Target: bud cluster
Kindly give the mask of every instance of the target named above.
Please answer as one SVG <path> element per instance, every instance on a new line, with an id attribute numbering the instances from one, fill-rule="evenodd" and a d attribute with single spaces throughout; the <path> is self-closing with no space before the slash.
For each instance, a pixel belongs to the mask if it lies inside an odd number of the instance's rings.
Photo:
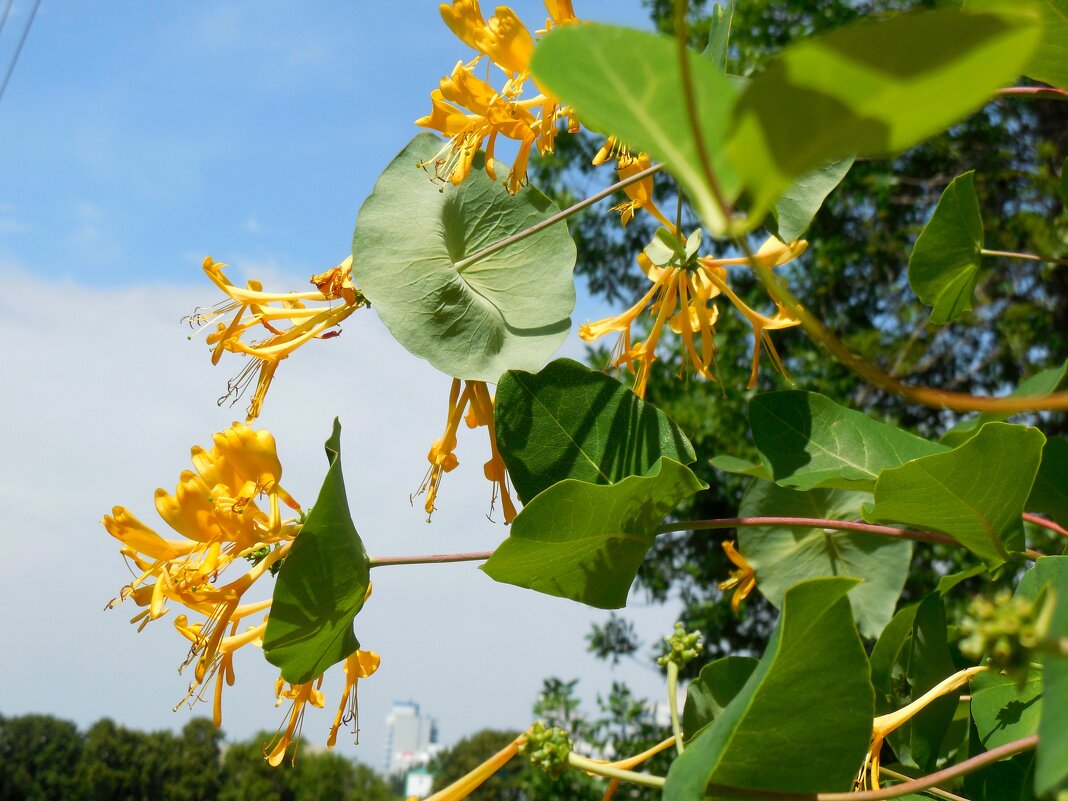
<path id="1" fill-rule="evenodd" d="M 526 733 L 526 740 L 520 747 L 520 752 L 534 765 L 540 768 L 555 780 L 568 768 L 568 758 L 573 749 L 571 739 L 566 731 L 558 727 L 549 727 L 542 721 L 536 721 Z"/>
<path id="2" fill-rule="evenodd" d="M 657 660 L 659 665 L 665 666 L 672 662 L 680 669 L 702 653 L 703 647 L 700 632 L 688 633 L 681 623 L 676 623 L 674 631 L 671 635 L 664 638 L 669 650 Z"/>

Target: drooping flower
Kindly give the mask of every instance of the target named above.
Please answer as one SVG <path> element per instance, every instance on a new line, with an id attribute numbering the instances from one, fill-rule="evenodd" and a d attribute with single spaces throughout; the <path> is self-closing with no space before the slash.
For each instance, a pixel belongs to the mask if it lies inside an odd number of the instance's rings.
<path id="1" fill-rule="evenodd" d="M 339 728 L 343 724 L 352 723 L 355 742 L 359 742 L 357 685 L 360 678 L 367 678 L 376 672 L 381 662 L 379 655 L 373 652 L 357 650 L 343 661 L 343 669 L 345 676 L 345 687 L 327 741 L 327 748 L 334 748 Z"/>
<path id="2" fill-rule="evenodd" d="M 209 308 L 197 308 L 187 319 L 190 324 L 201 328 L 216 325 L 207 338 L 208 344 L 213 346 L 212 363 L 217 365 L 224 351 L 242 354 L 252 359 L 228 384 L 227 393 L 218 400 L 220 404 L 232 399 L 236 403 L 255 379 L 256 385 L 247 412 L 246 422 L 250 423 L 259 416 L 264 399 L 279 364 L 300 346 L 313 339 L 332 338 L 340 333 L 339 325 L 359 307 L 369 305 L 351 280 L 352 256 L 335 267 L 310 278 L 316 289 L 302 292 L 276 293 L 264 292 L 260 281 L 250 280 L 244 289 L 233 285 L 223 273 L 224 264 L 216 262 L 209 256 L 204 259 L 203 268 L 206 274 L 228 298 Z M 244 338 L 248 331 L 262 329 L 268 334 L 263 339 L 253 340 Z M 219 322 L 232 314 L 228 323 Z"/>
<path id="3" fill-rule="evenodd" d="M 214 717 L 220 723 L 222 683 L 233 684 L 232 654 L 243 645 L 261 642 L 266 619 L 239 631 L 246 619 L 267 612 L 270 601 L 243 603 L 244 596 L 254 584 L 286 555 L 300 527 L 297 519 L 282 520 L 281 502 L 299 512 L 301 507 L 281 485 L 282 471 L 272 434 L 235 422 L 231 428 L 214 435 L 211 449 L 195 447 L 190 451 L 195 471 L 183 471 L 174 495 L 158 488 L 154 501 L 159 515 L 181 538 L 166 540 L 119 505 L 102 522 L 108 532 L 122 543 L 120 552 L 136 569 L 135 577 L 108 606 L 113 606 L 130 597 L 142 610 L 131 619 L 141 628 L 168 613 L 167 603 L 179 604 L 187 611 L 175 617 L 175 627 L 191 644 L 183 667 L 195 663 L 194 674 L 186 699 L 199 698 L 204 686 L 216 679 Z M 245 559 L 256 562 L 235 577 L 228 570 Z M 260 498 L 267 496 L 267 509 L 260 508 Z M 200 619 L 191 623 L 190 615 Z"/>
<path id="4" fill-rule="evenodd" d="M 492 505 L 500 496 L 505 522 L 510 523 L 517 513 L 509 492 L 507 470 L 496 444 L 493 411 L 493 401 L 485 382 L 453 380 L 450 391 L 448 416 L 445 431 L 442 437 L 434 441 L 428 454 L 430 466 L 416 495 L 425 493 L 426 499 L 424 507 L 429 517 L 433 513 L 441 481 L 445 473 L 452 471 L 459 463 L 454 451 L 457 446 L 457 432 L 462 418 L 470 429 L 486 425 L 489 434 L 491 457 L 484 465 L 484 474 L 493 486 Z"/>
<path id="5" fill-rule="evenodd" d="M 976 675 L 988 669 L 985 665 L 963 669 L 943 680 L 908 705 L 898 710 L 875 718 L 873 722 L 873 732 L 869 748 L 854 784 L 855 790 L 878 790 L 880 786 L 880 754 L 885 738 L 913 717 L 932 702 L 963 687 Z"/>
<path id="6" fill-rule="evenodd" d="M 455 35 L 478 54 L 471 62 L 458 61 L 450 76 L 442 78 L 437 89 L 431 92 L 432 112 L 416 121 L 417 125 L 439 131 L 449 140 L 434 159 L 422 166 L 433 168 L 435 179 L 460 184 L 470 173 L 475 154 L 486 144 L 485 170 L 492 180 L 498 179 L 492 160 L 496 139 L 500 134 L 519 143 L 519 150 L 505 182 L 508 191 L 514 194 L 526 183 L 526 169 L 532 149 L 536 146 L 542 155 L 551 153 L 554 148 L 558 120 L 568 118 L 568 130 L 577 131 L 577 122 L 566 108 L 561 108 L 555 98 L 544 92 L 522 99 L 525 84 L 530 77 L 529 64 L 535 45 L 533 37 L 514 11 L 505 6 L 498 6 L 493 17 L 485 19 L 476 0 L 455 0 L 440 7 L 442 18 Z M 576 19 L 569 0 L 545 0 L 549 17 L 545 28 L 571 23 Z M 505 73 L 506 78 L 500 91 L 473 74 L 481 58 L 487 58 Z"/>
<path id="7" fill-rule="evenodd" d="M 584 340 L 591 342 L 609 333 L 618 333 L 620 338 L 614 353 L 613 365 L 627 367 L 635 372 L 634 391 L 640 396 L 644 395 L 656 348 L 666 324 L 681 337 L 684 350 L 684 370 L 687 363 L 699 375 L 714 381 L 716 347 L 714 339 L 718 312 L 713 300 L 722 295 L 738 309 L 754 329 L 754 348 L 749 387 L 756 385 L 761 347 L 768 349 L 776 369 L 783 370 L 768 331 L 799 324 L 780 305 L 773 316 L 762 315 L 745 304 L 731 288 L 727 279 L 727 266 L 748 266 L 747 257 L 715 258 L 697 256 L 700 240 L 699 230 L 682 242 L 670 222 L 638 257 L 638 262 L 653 285 L 632 307 L 621 314 L 581 326 L 579 333 Z M 804 240 L 786 244 L 770 236 L 752 258 L 770 266 L 782 266 L 802 254 L 808 245 Z M 644 341 L 632 343 L 632 326 L 647 309 L 654 321 Z"/>
<path id="8" fill-rule="evenodd" d="M 730 577 L 717 585 L 722 592 L 733 590 L 731 605 L 732 612 L 737 613 L 742 603 L 756 586 L 756 577 L 754 569 L 736 548 L 733 541 L 724 540 L 721 545 L 729 560 L 738 568 L 731 571 Z"/>

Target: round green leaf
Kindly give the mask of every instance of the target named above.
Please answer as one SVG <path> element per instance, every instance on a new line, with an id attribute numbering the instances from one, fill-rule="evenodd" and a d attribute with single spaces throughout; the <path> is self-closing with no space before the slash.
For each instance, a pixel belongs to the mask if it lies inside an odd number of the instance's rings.
<path id="1" fill-rule="evenodd" d="M 567 337 L 575 296 L 573 277 L 575 247 L 564 225 L 555 225 L 468 264 L 466 260 L 482 249 L 547 219 L 559 210 L 540 192 L 529 185 L 514 196 L 484 173 L 482 153 L 476 155 L 471 174 L 461 185 L 435 186 L 417 164 L 433 161 L 443 143 L 430 133 L 417 135 L 384 171 L 360 211 L 353 238 L 353 277 L 393 336 L 411 353 L 425 359 L 441 371 L 458 378 L 495 382 L 507 368 L 538 370 Z"/>
<path id="2" fill-rule="evenodd" d="M 969 171 L 952 180 L 944 191 L 931 218 L 918 237 L 909 260 L 908 275 L 910 286 L 922 302 L 932 308 L 931 322 L 935 324 L 948 323 L 971 309 L 984 241 L 984 229 L 974 185 L 974 171 Z"/>

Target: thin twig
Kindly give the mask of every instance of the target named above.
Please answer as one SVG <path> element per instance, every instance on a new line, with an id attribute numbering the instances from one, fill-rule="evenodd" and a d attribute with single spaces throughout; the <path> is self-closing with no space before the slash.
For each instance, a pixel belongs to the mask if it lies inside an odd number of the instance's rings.
<path id="1" fill-rule="evenodd" d="M 414 556 L 374 557 L 369 559 L 370 567 L 376 567 L 398 565 L 434 564 L 488 560 L 492 556 L 493 550 L 483 552 L 476 552 Z"/>
<path id="2" fill-rule="evenodd" d="M 759 516 L 757 517 L 710 519 L 666 524 L 659 527 L 657 533 L 692 530 L 710 530 L 749 527 L 767 527 L 771 526 L 788 527 L 821 528 L 835 530 L 853 531 L 889 537 L 961 546 L 959 541 L 947 535 L 858 522 L 827 519 L 795 517 Z"/>

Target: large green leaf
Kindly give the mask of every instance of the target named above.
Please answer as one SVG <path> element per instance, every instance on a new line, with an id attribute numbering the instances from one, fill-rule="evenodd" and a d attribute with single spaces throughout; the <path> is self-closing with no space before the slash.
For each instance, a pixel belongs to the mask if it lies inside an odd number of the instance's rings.
<path id="1" fill-rule="evenodd" d="M 1065 713 L 1068 708 L 1068 658 L 1061 654 L 1046 653 L 1042 658 L 1044 709 L 1038 725 L 1039 743 L 1036 756 L 1035 790 L 1040 795 L 1064 790 L 1068 785 L 1068 729 L 1065 725 Z M 1060 567 L 1058 581 L 1053 587 L 1055 605 L 1047 637 L 1055 642 L 1059 640 L 1062 644 L 1068 640 L 1068 557 L 1059 557 Z"/>
<path id="2" fill-rule="evenodd" d="M 977 675 L 971 680 L 971 713 L 982 745 L 987 750 L 1036 733 L 1042 708 L 1042 677 L 1032 678 L 1020 688 L 1015 679 L 988 671 Z"/>
<path id="3" fill-rule="evenodd" d="M 921 696 L 932 687 L 957 671 L 947 644 L 945 608 L 941 596 L 935 592 L 917 603 L 899 611 L 883 632 L 871 654 L 872 681 L 876 696 L 876 713 L 882 715 L 904 707 Z M 927 769 L 933 766 L 957 704 L 958 692 L 937 700 L 889 735 L 888 739 L 899 761 L 912 766 Z"/>
<path id="4" fill-rule="evenodd" d="M 636 572 L 655 538 L 658 526 L 681 501 L 707 486 L 685 466 L 662 456 L 644 476 L 630 476 L 615 484 L 599 485 L 570 479 L 557 483 L 535 497 L 514 520 L 509 536 L 481 568 L 493 579 L 606 609 L 623 607 Z"/>
<path id="5" fill-rule="evenodd" d="M 717 798 L 715 785 L 792 793 L 848 790 L 866 751 L 872 729 L 873 697 L 867 657 L 854 625 L 846 596 L 856 579 L 828 578 L 810 580 L 791 589 L 786 595 L 780 619 L 758 666 L 730 704 L 696 737 L 670 767 L 663 795 L 664 801 L 692 801 L 703 798 Z"/>
<path id="6" fill-rule="evenodd" d="M 1043 448 L 1041 465 L 1025 507 L 1027 511 L 1044 513 L 1063 526 L 1068 526 L 1068 441 L 1062 437 L 1051 437 L 1046 442 Z"/>
<path id="7" fill-rule="evenodd" d="M 681 89 L 680 59 L 676 43 L 667 37 L 625 28 L 592 24 L 555 28 L 537 46 L 530 66 L 538 83 L 563 102 L 573 107 L 585 126 L 605 135 L 615 135 L 635 151 L 643 151 L 665 162 L 692 200 L 705 224 L 713 233 L 723 233 L 727 223 L 707 184 L 696 139 L 693 135 Z M 695 87 L 695 100 L 704 146 L 723 193 L 732 201 L 738 192 L 737 174 L 722 153 L 726 127 L 736 92 L 717 65 L 697 53 L 687 52 L 689 68 Z"/>
<path id="8" fill-rule="evenodd" d="M 749 404 L 749 421 L 762 461 L 778 484 L 802 490 L 824 487 L 871 491 L 881 470 L 898 466 L 912 459 L 943 451 L 944 447 L 839 405 L 823 395 L 802 391 L 789 390 L 759 394 Z"/>
<path id="9" fill-rule="evenodd" d="M 854 160 L 851 156 L 824 165 L 800 177 L 783 192 L 771 210 L 774 223 L 770 230 L 783 242 L 791 242 L 800 238 L 812 222 L 827 196 L 839 185 L 852 166 Z"/>
<path id="10" fill-rule="evenodd" d="M 1068 0 L 1036 0 L 1035 4 L 1041 12 L 1043 24 L 1043 34 L 1026 67 L 1021 71 L 1024 75 L 1060 88 L 1068 89 Z M 966 0 L 965 8 L 977 11 L 1006 5 L 1006 0 Z"/>
<path id="11" fill-rule="evenodd" d="M 984 241 L 984 229 L 974 185 L 974 171 L 969 171 L 953 179 L 943 192 L 932 216 L 917 238 L 909 260 L 908 275 L 910 286 L 923 303 L 932 308 L 930 321 L 937 326 L 952 321 L 971 309 Z"/>
<path id="12" fill-rule="evenodd" d="M 854 532 L 839 532 L 811 528 L 760 527 L 740 529 L 738 535 L 741 551 L 756 573 L 758 590 L 776 607 L 780 607 L 788 589 L 804 579 L 829 576 L 850 576 L 863 580 L 848 596 L 862 635 L 876 638 L 890 620 L 908 575 L 913 546 L 910 541 Z M 859 517 L 862 504 L 872 497 L 867 493 L 828 489 L 800 492 L 758 479 L 752 483 L 742 500 L 739 510 L 740 517 L 773 516 L 851 520 Z"/>
<path id="13" fill-rule="evenodd" d="M 993 92 L 1021 74 L 1041 36 L 1039 14 L 1028 5 L 1021 3 L 983 13 L 964 13 L 950 9 L 862 22 L 814 39 L 805 39 L 787 48 L 777 62 L 755 78 L 736 103 L 727 149 L 754 200 L 754 224 L 794 179 L 830 161 L 849 156 L 883 157 L 896 154 L 940 131 L 983 104 Z"/>
<path id="14" fill-rule="evenodd" d="M 1019 531 L 1020 519 L 1039 467 L 1045 437 L 1037 429 L 997 422 L 985 425 L 976 436 L 952 451 L 923 457 L 882 473 L 876 484 L 874 506 L 865 510 L 865 517 L 872 521 L 888 521 L 946 533 L 953 536 L 990 566 L 1002 564 L 1013 550 L 1022 550 L 1023 543 L 1006 536 Z"/>
<path id="15" fill-rule="evenodd" d="M 497 443 L 519 497 L 526 503 L 549 486 L 568 478 L 599 484 L 614 483 L 628 476 L 643 474 L 663 455 L 685 464 L 695 461 L 693 448 L 679 427 L 660 410 L 639 398 L 634 392 L 611 377 L 569 359 L 558 359 L 536 374 L 519 371 L 506 371 L 498 384 L 495 401 L 495 426 Z"/>
<path id="16" fill-rule="evenodd" d="M 1009 397 L 1043 397 L 1059 389 L 1068 375 L 1068 359 L 1061 366 L 1045 369 L 1031 376 L 1019 384 Z M 987 411 L 961 420 L 939 438 L 939 442 L 955 448 L 976 434 L 983 425 L 990 422 L 1007 420 L 1015 414 L 1010 412 Z"/>
<path id="17" fill-rule="evenodd" d="M 682 724 L 687 742 L 694 737 L 723 711 L 740 691 L 758 665 L 758 659 L 744 656 L 726 656 L 708 663 L 701 670 L 699 676 L 687 685 Z"/>
<path id="18" fill-rule="evenodd" d="M 482 153 L 476 155 L 471 175 L 460 185 L 435 186 L 418 164 L 433 161 L 443 142 L 427 132 L 416 136 L 383 172 L 359 212 L 353 239 L 353 277 L 394 337 L 413 354 L 425 359 L 438 369 L 457 378 L 495 382 L 507 368 L 538 370 L 567 337 L 575 296 L 572 274 L 576 251 L 565 225 L 556 225 L 468 264 L 456 265 L 486 247 L 546 219 L 558 210 L 544 195 L 529 185 L 514 196 L 484 173 Z"/>
<path id="19" fill-rule="evenodd" d="M 330 466 L 316 502 L 300 530 L 278 574 L 263 644 L 266 660 L 280 668 L 284 680 L 293 683 L 304 683 L 323 673 L 327 668 L 351 655 L 360 645 L 353 632 L 353 619 L 363 606 L 369 585 L 369 561 L 361 540 L 353 524 L 347 503 L 340 458 L 340 424 L 335 419 L 333 433 L 325 445 Z"/>

